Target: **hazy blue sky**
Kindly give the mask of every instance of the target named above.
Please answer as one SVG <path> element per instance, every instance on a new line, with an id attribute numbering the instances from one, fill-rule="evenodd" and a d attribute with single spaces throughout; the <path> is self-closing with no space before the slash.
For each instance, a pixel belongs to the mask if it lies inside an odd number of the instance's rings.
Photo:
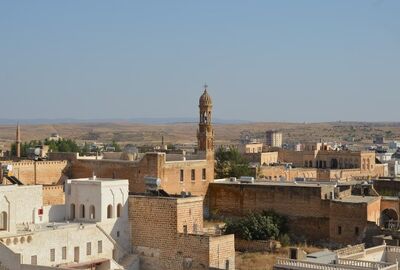
<path id="1" fill-rule="evenodd" d="M 337 120 L 400 121 L 400 0 L 365 0 L 307 1 L 303 0 L 217 1 L 164 1 L 0 1 L 0 118 L 124 118 L 147 117 L 197 117 L 197 105 L 204 81 L 208 83 L 215 107 L 214 117 L 260 121 L 332 121 Z"/>

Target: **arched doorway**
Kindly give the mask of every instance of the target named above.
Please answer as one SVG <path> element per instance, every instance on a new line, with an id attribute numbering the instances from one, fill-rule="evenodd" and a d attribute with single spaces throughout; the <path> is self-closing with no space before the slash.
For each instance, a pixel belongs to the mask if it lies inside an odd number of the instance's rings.
<path id="1" fill-rule="evenodd" d="M 117 217 L 121 217 L 122 211 L 122 206 L 123 205 L 119 204 L 117 206 Z"/>
<path id="2" fill-rule="evenodd" d="M 71 204 L 70 209 L 70 219 L 73 220 L 75 219 L 75 204 Z"/>
<path id="3" fill-rule="evenodd" d="M 93 205 L 91 205 L 89 209 L 89 217 L 90 219 L 94 219 L 96 218 L 95 213 L 95 206 Z"/>
<path id="4" fill-rule="evenodd" d="M 381 214 L 380 223 L 380 225 L 386 228 L 393 229 L 398 227 L 399 216 L 398 216 L 397 212 L 393 209 L 384 209 Z"/>
<path id="5" fill-rule="evenodd" d="M 81 204 L 80 207 L 80 213 L 79 218 L 84 219 L 85 217 L 85 205 Z"/>
<path id="6" fill-rule="evenodd" d="M 107 217 L 108 219 L 113 218 L 113 214 L 112 211 L 113 213 L 112 209 L 112 205 L 110 205 L 112 204 L 108 205 L 107 210 Z"/>
<path id="7" fill-rule="evenodd" d="M 8 217 L 7 212 L 3 211 L 2 213 L 1 211 L 0 218 L 0 231 L 7 231 L 8 229 Z"/>

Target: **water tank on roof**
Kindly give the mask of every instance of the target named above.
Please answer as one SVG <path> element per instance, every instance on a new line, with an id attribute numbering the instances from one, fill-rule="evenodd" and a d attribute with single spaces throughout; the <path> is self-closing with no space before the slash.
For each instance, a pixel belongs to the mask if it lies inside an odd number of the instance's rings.
<path id="1" fill-rule="evenodd" d="M 239 179 L 240 183 L 254 183 L 254 177 L 248 176 L 241 176 Z"/>
<path id="2" fill-rule="evenodd" d="M 161 179 L 156 177 L 152 177 L 146 176 L 144 179 L 145 184 L 146 188 L 146 190 L 154 190 L 156 191 L 160 188 L 161 184 Z"/>

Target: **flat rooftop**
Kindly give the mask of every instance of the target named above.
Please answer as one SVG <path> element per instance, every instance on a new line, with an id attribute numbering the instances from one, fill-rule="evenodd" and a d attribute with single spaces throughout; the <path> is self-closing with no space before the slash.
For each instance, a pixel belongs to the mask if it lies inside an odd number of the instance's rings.
<path id="1" fill-rule="evenodd" d="M 333 201 L 349 203 L 369 203 L 374 201 L 378 199 L 380 197 L 374 196 L 357 196 L 352 195 L 339 199 L 334 199 Z"/>
<path id="2" fill-rule="evenodd" d="M 339 186 L 348 186 L 352 184 L 348 182 L 339 183 L 341 182 L 331 181 L 301 181 L 297 182 L 291 181 L 267 181 L 255 180 L 254 183 L 241 183 L 239 179 L 235 181 L 231 181 L 228 179 L 218 179 L 211 183 L 216 184 L 222 184 L 243 185 L 247 185 L 268 186 L 290 186 L 307 187 L 311 187 L 330 186 L 332 187 L 336 185 Z"/>
<path id="3" fill-rule="evenodd" d="M 126 179 L 109 178 L 102 178 L 96 177 L 94 178 L 84 178 L 70 179 L 67 180 L 71 181 L 83 181 L 100 182 L 115 181 L 124 180 L 128 180 Z"/>
<path id="4" fill-rule="evenodd" d="M 14 233 L 6 232 L 2 232 L 0 235 L 0 239 L 2 238 L 6 238 L 18 236 L 22 236 L 33 235 L 37 233 L 48 231 L 60 230 L 67 229 L 76 229 L 93 226 L 96 226 L 96 223 L 84 222 L 76 222 L 70 221 L 72 222 L 52 222 L 48 223 L 30 224 L 29 226 L 25 226 L 22 224 L 17 224 L 17 231 Z"/>

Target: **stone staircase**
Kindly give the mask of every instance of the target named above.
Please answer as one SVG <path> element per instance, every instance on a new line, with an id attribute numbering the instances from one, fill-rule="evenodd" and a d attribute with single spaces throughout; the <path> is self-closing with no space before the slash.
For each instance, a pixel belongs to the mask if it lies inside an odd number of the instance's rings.
<path id="1" fill-rule="evenodd" d="M 139 270 L 139 257 L 135 254 L 131 253 L 127 251 L 122 247 L 98 224 L 96 224 L 96 227 L 113 243 L 115 247 L 118 252 L 118 257 L 113 259 L 118 259 L 118 264 L 117 262 L 113 260 L 115 266 L 115 270 Z"/>

